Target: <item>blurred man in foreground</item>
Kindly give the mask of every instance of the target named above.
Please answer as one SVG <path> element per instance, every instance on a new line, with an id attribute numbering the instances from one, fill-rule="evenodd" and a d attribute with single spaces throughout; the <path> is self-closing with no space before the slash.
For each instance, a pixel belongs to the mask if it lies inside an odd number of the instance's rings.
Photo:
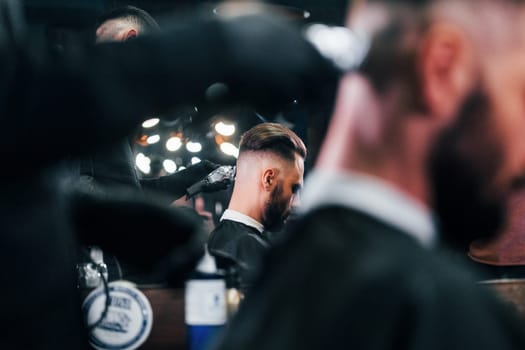
<path id="1" fill-rule="evenodd" d="M 355 1 L 348 20 L 348 27 L 371 40 L 368 55 L 359 71 L 346 76 L 340 83 L 334 114 L 314 172 L 306 182 L 302 200 L 306 213 L 284 246 L 268 256 L 265 269 L 218 348 L 223 349 L 446 349 L 522 349 L 525 345 L 525 327 L 490 292 L 478 285 L 470 273 L 450 263 L 432 251 L 441 237 L 449 243 L 464 244 L 476 236 L 493 234 L 502 223 L 504 202 L 525 172 L 525 104 L 522 87 L 525 81 L 525 6 L 518 1 L 390 1 Z M 432 208 L 437 216 L 440 231 L 435 228 Z"/>

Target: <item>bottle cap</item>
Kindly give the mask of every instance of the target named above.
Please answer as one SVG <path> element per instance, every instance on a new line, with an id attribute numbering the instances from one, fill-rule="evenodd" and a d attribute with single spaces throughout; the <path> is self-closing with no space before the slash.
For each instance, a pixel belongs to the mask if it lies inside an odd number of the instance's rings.
<path id="1" fill-rule="evenodd" d="M 211 256 L 206 247 L 204 256 L 201 259 L 196 268 L 197 271 L 204 273 L 212 274 L 217 272 L 217 268 L 215 260 L 213 256 Z"/>

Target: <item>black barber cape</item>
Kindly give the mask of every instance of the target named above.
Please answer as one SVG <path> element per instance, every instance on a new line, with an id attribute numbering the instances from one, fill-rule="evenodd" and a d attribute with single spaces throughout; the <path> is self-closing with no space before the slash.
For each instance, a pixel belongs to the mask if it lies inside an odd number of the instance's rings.
<path id="1" fill-rule="evenodd" d="M 211 255 L 215 257 L 218 268 L 226 270 L 231 267 L 237 268 L 239 272 L 241 281 L 241 286 L 245 291 L 251 286 L 260 269 L 262 260 L 270 247 L 269 241 L 255 228 L 233 220 L 224 219 L 219 224 L 211 233 L 208 242 L 208 249 Z"/>
<path id="2" fill-rule="evenodd" d="M 498 301 L 495 296 L 481 286 L 466 272 L 442 260 L 432 252 L 422 247 L 414 238 L 391 226 L 356 210 L 332 206 L 316 210 L 300 220 L 285 245 L 275 249 L 268 255 L 262 275 L 244 302 L 217 349 L 231 350 L 286 349 L 419 349 L 423 350 L 464 349 L 525 349 L 525 326 Z"/>

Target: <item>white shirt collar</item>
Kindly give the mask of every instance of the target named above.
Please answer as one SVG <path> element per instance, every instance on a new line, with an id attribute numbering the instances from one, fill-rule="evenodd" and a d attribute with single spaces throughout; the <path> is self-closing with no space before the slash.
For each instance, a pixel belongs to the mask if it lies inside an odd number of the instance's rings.
<path id="1" fill-rule="evenodd" d="M 436 233 L 432 216 L 428 209 L 418 202 L 386 182 L 374 177 L 353 172 L 344 173 L 340 172 L 331 172 L 314 171 L 307 179 L 304 190 L 301 195 L 301 202 L 300 211 L 307 212 L 319 207 L 333 204 L 356 209 L 375 217 L 396 227 L 414 237 L 425 247 L 432 247 L 436 240 Z"/>
<path id="2" fill-rule="evenodd" d="M 261 223 L 254 219 L 244 214 L 234 210 L 228 209 L 226 209 L 221 218 L 220 221 L 227 219 L 228 220 L 238 222 L 254 228 L 260 232 L 261 234 L 264 230 L 264 226 Z"/>

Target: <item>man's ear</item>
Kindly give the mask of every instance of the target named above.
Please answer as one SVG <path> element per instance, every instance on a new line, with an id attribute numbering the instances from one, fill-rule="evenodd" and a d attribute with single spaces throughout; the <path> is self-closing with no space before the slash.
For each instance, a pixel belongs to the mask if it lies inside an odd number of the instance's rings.
<path id="1" fill-rule="evenodd" d="M 130 39 L 136 38 L 138 35 L 138 33 L 136 29 L 130 29 L 126 31 L 123 38 L 123 41 L 126 41 Z"/>
<path id="2" fill-rule="evenodd" d="M 465 33 L 459 27 L 446 23 L 433 23 L 421 43 L 418 58 L 424 100 L 430 114 L 447 119 L 454 116 L 466 94 L 471 90 L 474 83 L 475 70 L 474 69 L 473 48 Z"/>
<path id="3" fill-rule="evenodd" d="M 277 172 L 276 169 L 272 168 L 268 168 L 263 171 L 263 172 L 261 180 L 262 182 L 262 187 L 267 191 L 271 191 L 275 185 Z"/>

